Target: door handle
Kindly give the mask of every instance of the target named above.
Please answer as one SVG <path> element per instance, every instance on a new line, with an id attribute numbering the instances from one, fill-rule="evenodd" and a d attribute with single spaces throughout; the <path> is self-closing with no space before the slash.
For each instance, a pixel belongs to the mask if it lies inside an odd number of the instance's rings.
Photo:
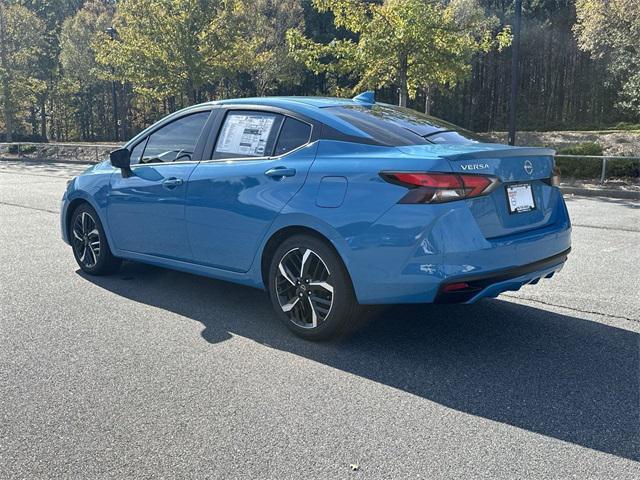
<path id="1" fill-rule="evenodd" d="M 290 177 L 295 176 L 296 172 L 297 171 L 293 168 L 279 167 L 275 167 L 268 170 L 264 173 L 266 176 L 278 179 L 285 177 Z"/>
<path id="2" fill-rule="evenodd" d="M 163 187 L 167 189 L 171 190 L 183 184 L 184 182 L 183 180 L 178 178 L 173 177 L 167 179 L 162 182 Z"/>

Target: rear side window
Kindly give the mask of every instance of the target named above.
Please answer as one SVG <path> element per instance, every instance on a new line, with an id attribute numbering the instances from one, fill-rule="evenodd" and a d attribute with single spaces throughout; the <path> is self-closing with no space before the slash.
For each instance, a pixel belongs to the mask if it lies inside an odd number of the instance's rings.
<path id="1" fill-rule="evenodd" d="M 394 121 L 386 115 L 387 111 L 371 107 L 361 107 L 330 107 L 331 112 L 341 119 L 349 123 L 365 133 L 369 134 L 373 139 L 385 145 L 394 146 L 403 146 L 429 143 L 424 138 Z"/>
<path id="2" fill-rule="evenodd" d="M 274 153 L 275 156 L 283 155 L 309 142 L 311 132 L 311 126 L 308 124 L 292 118 L 290 117 L 286 117 L 281 129 Z"/>
<path id="3" fill-rule="evenodd" d="M 149 136 L 140 163 L 154 163 L 163 162 L 186 161 L 193 160 L 193 154 L 199 137 L 210 114 L 209 111 L 195 113 L 179 118 L 164 126 L 157 130 Z"/>
<path id="4" fill-rule="evenodd" d="M 431 117 L 410 109 L 391 105 L 376 104 L 374 105 L 352 105 L 327 108 L 336 116 L 368 134 L 375 140 L 386 145 L 395 146 L 412 145 L 434 143 L 470 143 L 476 141 L 472 134 L 447 122 Z"/>
<path id="5" fill-rule="evenodd" d="M 227 158 L 240 158 L 271 156 L 282 120 L 282 116 L 274 113 L 254 111 L 230 111 L 226 116 L 218 137 L 213 157 L 214 159 Z"/>

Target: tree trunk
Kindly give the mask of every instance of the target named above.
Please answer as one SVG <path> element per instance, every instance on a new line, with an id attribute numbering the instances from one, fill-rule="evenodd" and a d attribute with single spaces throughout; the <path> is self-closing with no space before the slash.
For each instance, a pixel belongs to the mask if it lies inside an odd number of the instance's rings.
<path id="1" fill-rule="evenodd" d="M 8 78 L 5 75 L 2 80 L 3 96 L 3 104 L 4 102 L 3 115 L 5 124 L 6 134 L 6 142 L 11 143 L 13 140 L 12 136 L 13 130 L 13 115 L 11 103 L 11 96 Z"/>
<path id="2" fill-rule="evenodd" d="M 399 58 L 398 81 L 399 85 L 399 105 L 403 107 L 407 107 L 408 97 L 408 60 L 406 55 L 401 55 Z"/>
<path id="3" fill-rule="evenodd" d="M 46 140 L 47 136 L 47 123 L 46 125 L 47 120 L 46 115 L 46 95 L 42 94 L 39 99 L 40 117 L 40 134 L 43 140 Z"/>
<path id="4" fill-rule="evenodd" d="M 256 85 L 257 85 L 256 89 L 256 93 L 258 97 L 261 97 L 265 95 L 268 84 L 269 83 L 265 80 L 256 80 Z"/>
<path id="5" fill-rule="evenodd" d="M 1 81 L 2 85 L 3 101 L 3 114 L 6 131 L 6 142 L 12 142 L 13 124 L 13 114 L 11 102 L 12 102 L 9 77 L 11 71 L 11 67 L 8 62 L 6 47 L 6 22 L 4 6 L 4 2 L 0 2 L 0 71 L 3 71 Z"/>
<path id="6" fill-rule="evenodd" d="M 427 87 L 424 89 L 425 101 L 425 114 L 427 115 L 431 115 L 431 87 Z"/>
<path id="7" fill-rule="evenodd" d="M 36 108 L 34 104 L 31 104 L 29 108 L 29 116 L 31 127 L 31 134 L 34 135 L 38 132 L 37 131 Z"/>
<path id="8" fill-rule="evenodd" d="M 407 107 L 408 97 L 408 89 L 406 79 L 406 77 L 404 81 L 400 80 L 399 90 L 398 88 L 399 97 L 398 104 L 403 107 Z"/>

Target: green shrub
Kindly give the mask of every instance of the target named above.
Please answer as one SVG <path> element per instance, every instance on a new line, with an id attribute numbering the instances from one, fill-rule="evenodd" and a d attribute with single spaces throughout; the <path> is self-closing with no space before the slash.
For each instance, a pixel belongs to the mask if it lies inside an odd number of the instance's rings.
<path id="1" fill-rule="evenodd" d="M 562 178 L 592 179 L 600 177 L 602 164 L 601 160 L 596 159 L 574 158 L 556 158 L 556 165 L 560 170 Z"/>
<path id="2" fill-rule="evenodd" d="M 588 179 L 600 177 L 602 162 L 600 159 L 583 158 L 556 158 L 556 166 L 560 169 L 562 178 L 571 178 Z M 603 154 L 603 149 L 601 145 L 593 142 L 585 142 L 562 148 L 557 151 L 558 155 L 596 155 L 598 156 Z"/>
<path id="3" fill-rule="evenodd" d="M 585 143 L 580 143 L 567 147 L 562 148 L 558 150 L 557 154 L 574 155 L 603 155 L 603 149 L 601 145 L 597 143 L 593 142 L 583 142 Z"/>
<path id="4" fill-rule="evenodd" d="M 640 130 L 640 124 L 631 123 L 627 122 L 620 122 L 613 127 L 610 127 L 607 129 L 612 130 L 622 130 L 631 131 Z"/>
<path id="5" fill-rule="evenodd" d="M 617 160 L 609 160 L 607 163 L 607 177 L 632 177 L 636 178 L 640 177 L 640 160 L 625 160 L 619 159 Z"/>
<path id="6" fill-rule="evenodd" d="M 602 159 L 583 158 L 556 158 L 556 166 L 560 169 L 562 177 L 566 178 L 589 179 L 599 178 L 602 170 Z M 611 160 L 607 161 L 606 178 L 615 177 L 640 177 L 640 160 Z M 603 156 L 603 151 L 602 146 L 593 142 L 586 142 L 563 148 L 558 150 L 558 155 L 592 155 Z"/>
<path id="7" fill-rule="evenodd" d="M 35 152 L 37 147 L 33 145 L 29 145 L 25 146 L 23 144 L 20 148 L 20 152 L 18 152 L 18 145 L 10 145 L 8 148 L 8 152 L 12 154 L 27 154 Z"/>

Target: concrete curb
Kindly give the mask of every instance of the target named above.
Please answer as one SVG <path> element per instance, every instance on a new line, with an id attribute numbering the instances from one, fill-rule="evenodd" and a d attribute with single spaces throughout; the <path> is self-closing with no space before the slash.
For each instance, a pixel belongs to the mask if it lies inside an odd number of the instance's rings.
<path id="1" fill-rule="evenodd" d="M 561 186 L 560 189 L 565 194 L 571 194 L 580 196 L 595 197 L 602 197 L 633 200 L 640 200 L 640 192 L 610 189 L 594 189 L 566 186 Z"/>

